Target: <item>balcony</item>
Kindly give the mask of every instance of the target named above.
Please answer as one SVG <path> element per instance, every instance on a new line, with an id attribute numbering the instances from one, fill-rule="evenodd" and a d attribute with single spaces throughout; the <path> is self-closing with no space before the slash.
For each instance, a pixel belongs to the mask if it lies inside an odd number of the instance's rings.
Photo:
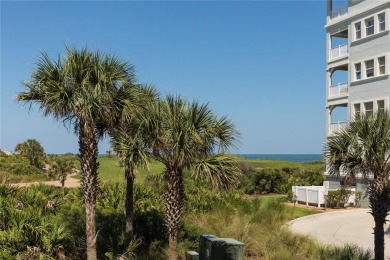
<path id="1" fill-rule="evenodd" d="M 345 127 L 346 127 L 347 123 L 348 122 L 339 121 L 338 122 L 330 123 L 329 128 L 329 135 L 330 135 L 334 134 L 338 132 Z"/>
<path id="2" fill-rule="evenodd" d="M 341 6 L 331 11 L 330 16 L 330 20 L 338 19 L 339 18 L 343 16 L 348 14 L 348 5 L 343 5 L 345 6 Z"/>
<path id="3" fill-rule="evenodd" d="M 329 98 L 335 98 L 345 96 L 348 94 L 348 83 L 340 83 L 336 85 L 332 85 L 329 90 Z"/>
<path id="4" fill-rule="evenodd" d="M 329 59 L 333 59 L 343 57 L 348 55 L 348 44 L 342 44 L 344 45 L 340 45 L 331 49 L 330 48 L 330 52 Z"/>

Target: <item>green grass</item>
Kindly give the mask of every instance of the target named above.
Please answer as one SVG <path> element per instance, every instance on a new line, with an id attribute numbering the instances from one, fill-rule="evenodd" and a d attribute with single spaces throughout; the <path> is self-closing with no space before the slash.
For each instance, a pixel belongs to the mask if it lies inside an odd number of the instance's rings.
<path id="1" fill-rule="evenodd" d="M 286 209 L 288 209 L 290 213 L 290 215 L 289 219 L 294 219 L 299 218 L 305 216 L 321 213 L 323 212 L 323 211 L 315 209 L 309 209 L 285 205 Z M 265 203 L 270 203 L 271 201 L 275 201 L 279 203 L 289 202 L 288 196 L 284 194 L 272 194 L 270 195 L 264 195 L 250 196 L 250 198 L 259 198 Z"/>
<path id="2" fill-rule="evenodd" d="M 243 159 L 243 161 L 249 165 L 254 168 L 275 168 L 279 169 L 286 168 L 299 168 L 305 170 L 319 170 L 325 166 L 322 162 L 310 163 L 301 163 L 285 161 L 271 160 L 255 160 Z M 102 181 L 108 181 L 119 182 L 124 181 L 124 169 L 119 166 L 118 160 L 114 157 L 109 158 L 104 156 L 98 158 L 99 166 L 99 179 Z M 149 170 L 150 171 L 140 168 L 138 173 L 136 177 L 136 182 L 141 183 L 148 174 L 154 175 L 162 173 L 164 169 L 164 166 L 161 162 L 153 161 Z M 76 178 L 81 178 L 81 176 L 77 174 Z"/>
<path id="3" fill-rule="evenodd" d="M 247 257 L 251 256 L 254 259 L 316 259 L 317 252 L 311 253 L 311 247 L 315 247 L 316 252 L 320 247 L 307 237 L 296 235 L 292 233 L 285 227 L 285 223 L 290 220 L 299 217 L 319 213 L 318 211 L 301 209 L 302 208 L 287 206 L 280 203 L 288 198 L 284 195 L 269 195 L 265 196 L 249 196 L 241 199 L 239 204 L 234 203 L 230 207 L 229 204 L 214 205 L 210 211 L 199 213 L 189 213 L 184 216 L 184 222 L 193 225 L 197 227 L 198 232 L 209 234 L 213 234 L 219 237 L 232 237 L 246 244 L 244 250 Z"/>
<path id="4" fill-rule="evenodd" d="M 100 181 L 106 182 L 104 181 L 120 182 L 124 181 L 124 168 L 119 166 L 119 162 L 118 162 L 117 158 L 113 157 L 109 158 L 105 156 L 98 158 L 99 166 L 98 172 Z M 153 161 L 150 166 L 149 171 L 141 168 L 138 171 L 136 178 L 136 182 L 139 183 L 143 182 L 144 178 L 149 174 L 154 175 L 162 173 L 164 169 L 164 165 L 159 162 Z M 74 177 L 80 179 L 81 175 L 79 174 Z"/>
<path id="5" fill-rule="evenodd" d="M 10 174 L 6 172 L 1 172 L 0 170 L 0 183 L 4 181 L 11 183 L 20 183 L 37 182 L 50 181 L 51 179 L 47 174 L 41 173 L 43 174 L 22 175 Z"/>
<path id="6" fill-rule="evenodd" d="M 30 165 L 28 159 L 20 155 L 14 155 L 10 156 L 4 155 L 0 155 L 0 182 L 4 181 L 14 183 L 27 182 L 44 181 L 51 180 L 46 173 Z"/>
<path id="7" fill-rule="evenodd" d="M 242 159 L 243 162 L 249 165 L 254 168 L 274 168 L 278 169 L 287 168 L 299 168 L 303 170 L 320 170 L 325 168 L 325 164 L 322 162 L 295 162 L 276 160 L 263 160 L 257 159 L 259 160 L 247 159 Z"/>

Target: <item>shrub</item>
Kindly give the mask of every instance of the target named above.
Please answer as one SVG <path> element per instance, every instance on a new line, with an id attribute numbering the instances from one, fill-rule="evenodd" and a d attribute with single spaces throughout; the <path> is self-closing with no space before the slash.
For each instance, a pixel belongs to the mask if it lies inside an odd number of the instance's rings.
<path id="1" fill-rule="evenodd" d="M 280 193 L 287 193 L 291 191 L 291 187 L 299 185 L 301 186 L 314 185 L 321 185 L 325 178 L 322 172 L 309 170 L 301 170 L 297 168 L 287 168 L 279 169 L 269 168 L 265 168 L 260 170 L 252 171 L 244 176 L 241 182 L 241 187 L 246 194 L 257 194 Z"/>
<path id="2" fill-rule="evenodd" d="M 344 205 L 348 202 L 349 196 L 353 193 L 349 190 L 342 189 L 340 190 L 334 190 L 328 191 L 328 195 L 326 197 L 327 206 L 331 208 L 342 207 L 346 206 Z"/>
<path id="3" fill-rule="evenodd" d="M 369 250 L 365 250 L 356 245 L 352 245 L 348 244 L 340 247 L 331 247 L 329 246 L 320 248 L 319 253 L 318 259 L 322 260 L 335 259 L 351 259 L 368 260 L 373 259 L 373 255 L 371 251 Z"/>
<path id="4" fill-rule="evenodd" d="M 242 183 L 243 188 L 245 193 L 250 194 L 256 194 L 277 193 L 283 193 L 287 192 L 286 185 L 288 177 L 284 171 L 277 169 L 269 168 L 265 168 L 252 173 L 246 176 L 246 179 Z"/>

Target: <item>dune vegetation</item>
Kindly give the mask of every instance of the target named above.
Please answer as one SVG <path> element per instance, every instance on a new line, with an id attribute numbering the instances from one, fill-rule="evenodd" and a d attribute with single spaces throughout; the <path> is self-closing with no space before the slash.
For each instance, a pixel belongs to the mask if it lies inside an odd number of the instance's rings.
<path id="1" fill-rule="evenodd" d="M 282 194 L 256 196 L 245 194 L 245 188 L 215 190 L 209 183 L 190 178 L 190 172 L 186 172 L 185 189 L 184 212 L 179 230 L 178 256 L 182 260 L 186 250 L 197 249 L 200 234 L 212 234 L 222 237 L 231 237 L 243 242 L 245 246 L 245 258 L 250 259 L 370 259 L 370 253 L 353 246 L 338 248 L 323 246 L 306 237 L 291 233 L 285 225 L 289 220 L 306 215 L 320 213 L 318 211 L 283 205 L 288 195 Z M 0 188 L 0 224 L 2 228 L 0 234 L 0 259 L 18 258 L 23 259 L 35 259 L 42 257 L 49 259 L 85 259 L 85 227 L 82 188 L 62 188 L 41 185 L 24 188 L 18 188 L 3 184 Z M 167 232 L 164 222 L 162 197 L 164 186 L 161 172 L 164 168 L 158 163 L 153 163 L 149 171 L 139 171 L 134 188 L 134 239 L 130 242 L 126 241 L 123 228 L 125 216 L 125 188 L 123 170 L 115 157 L 110 158 L 101 156 L 99 160 L 101 166 L 99 173 L 100 179 L 97 200 L 97 231 L 98 229 L 97 250 L 99 259 L 118 259 L 118 257 L 144 259 L 167 259 Z M 15 160 L 11 155 L 3 160 Z M 254 174 L 257 170 L 251 170 L 248 175 Z"/>

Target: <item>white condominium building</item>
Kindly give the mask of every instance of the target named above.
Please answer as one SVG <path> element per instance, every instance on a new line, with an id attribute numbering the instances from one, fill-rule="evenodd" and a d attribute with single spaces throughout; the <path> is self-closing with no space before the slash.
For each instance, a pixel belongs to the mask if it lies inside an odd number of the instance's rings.
<path id="1" fill-rule="evenodd" d="M 390 86 L 390 4 L 390 0 L 359 0 L 337 1 L 327 0 L 326 44 L 327 48 L 326 55 L 326 132 L 328 136 L 343 127 L 350 118 L 359 113 L 368 114 L 389 108 Z"/>
<path id="2" fill-rule="evenodd" d="M 337 1 L 327 0 L 326 47 L 326 135 L 330 136 L 346 125 L 349 119 L 358 113 L 370 114 L 382 110 L 389 109 L 390 85 L 390 0 L 351 0 Z M 332 189 L 340 187 L 339 179 L 331 176 L 326 176 Z M 357 180 L 356 185 L 357 190 L 365 191 L 365 183 Z M 361 203 L 364 208 L 368 206 L 367 199 Z"/>

